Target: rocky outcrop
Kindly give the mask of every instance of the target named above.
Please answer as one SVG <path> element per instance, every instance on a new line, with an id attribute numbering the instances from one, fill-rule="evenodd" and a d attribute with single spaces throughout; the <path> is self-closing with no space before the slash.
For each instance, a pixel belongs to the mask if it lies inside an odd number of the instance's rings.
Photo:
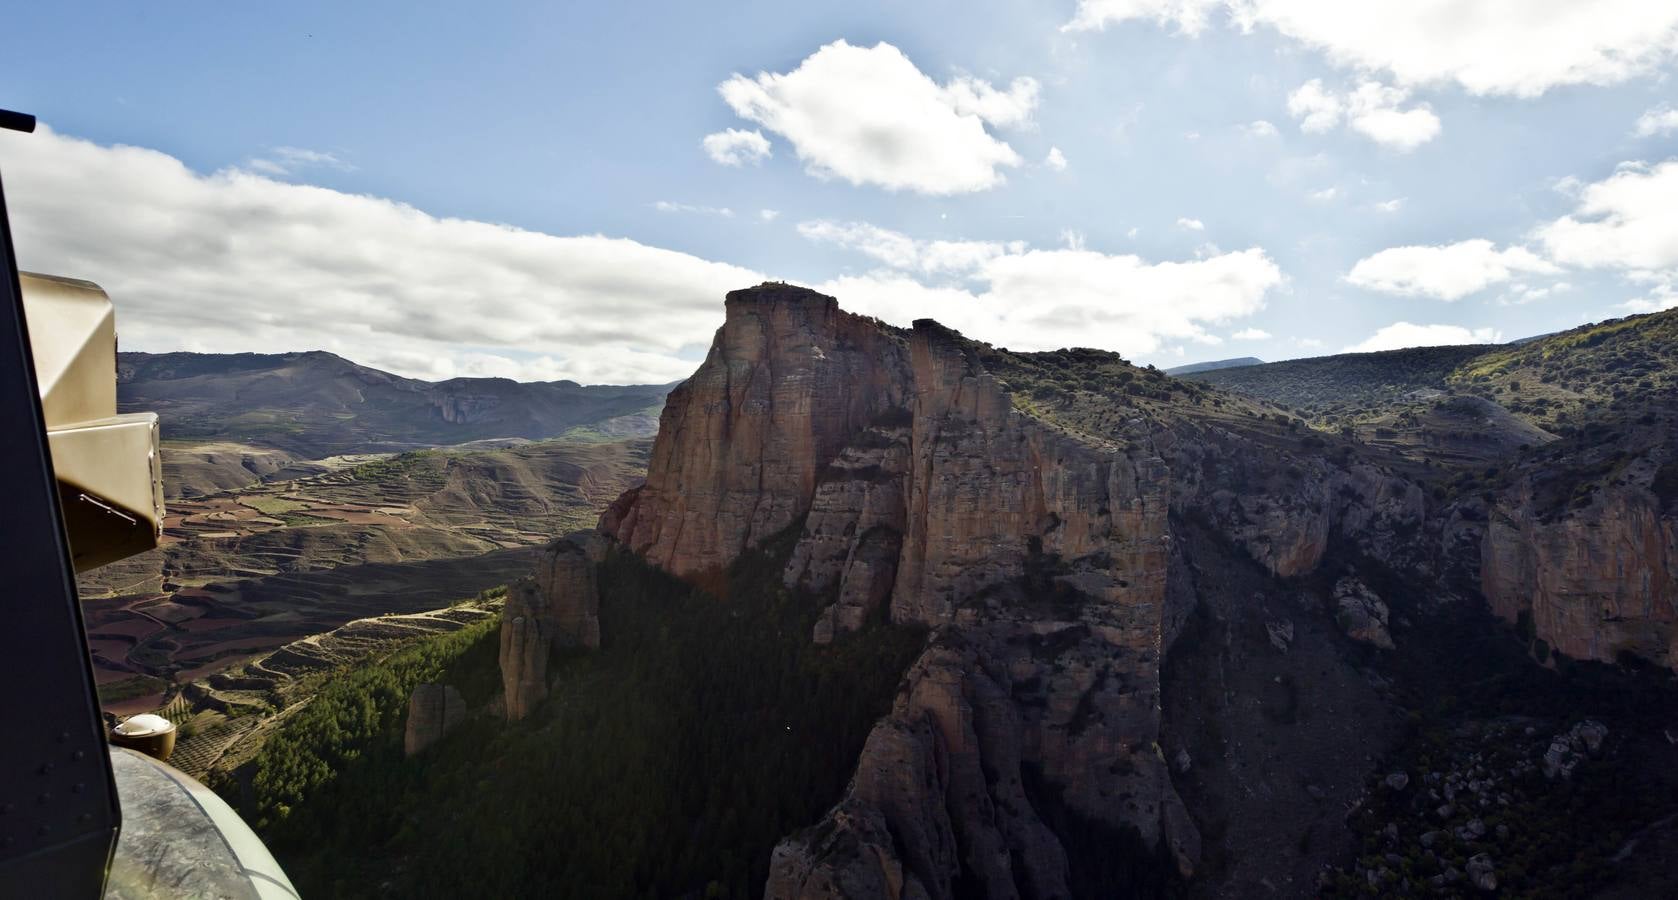
<path id="1" fill-rule="evenodd" d="M 465 720 L 467 712 L 464 700 L 453 686 L 428 683 L 422 683 L 416 687 L 410 698 L 404 734 L 404 755 L 411 757 L 423 751 L 435 743 Z"/>
<path id="2" fill-rule="evenodd" d="M 1387 650 L 1395 649 L 1389 630 L 1389 609 L 1379 596 L 1360 580 L 1352 576 L 1344 576 L 1336 582 L 1333 594 L 1335 620 L 1348 637 Z"/>
<path id="3" fill-rule="evenodd" d="M 503 609 L 500 636 L 499 663 L 503 681 L 506 715 L 513 722 L 523 718 L 547 696 L 547 666 L 552 650 L 576 647 L 595 649 L 600 645 L 599 592 L 596 568 L 605 551 L 604 540 L 595 532 L 580 532 L 553 542 L 540 554 L 534 574 L 509 586 L 507 601 Z"/>
<path id="4" fill-rule="evenodd" d="M 1622 651 L 1670 668 L 1678 665 L 1678 511 L 1664 505 L 1651 488 L 1662 460 L 1660 447 L 1614 466 L 1614 477 L 1599 485 L 1563 481 L 1573 471 L 1607 468 L 1596 456 L 1616 448 L 1587 448 L 1580 458 L 1525 471 L 1491 508 L 1481 547 L 1481 586 L 1494 612 L 1510 622 L 1530 623 L 1531 635 L 1571 658 L 1614 661 Z"/>
<path id="5" fill-rule="evenodd" d="M 776 849 L 769 896 L 954 896 L 960 884 L 994 897 L 1067 895 L 1065 848 L 1036 812 L 1048 792 L 1075 818 L 1112 829 L 1132 829 L 1150 846 L 1165 839 L 1186 875 L 1198 863 L 1199 839 L 1158 750 L 1160 661 L 1173 625 L 1166 598 L 1172 478 L 1146 427 L 1112 441 L 1070 431 L 1016 408 L 1008 388 L 978 361 L 972 343 L 928 320 L 906 333 L 838 311 L 831 298 L 777 284 L 729 294 L 728 317 L 703 367 L 669 398 L 645 487 L 622 498 L 603 518 L 601 529 L 670 571 L 691 576 L 719 568 L 767 537 L 802 523 L 783 580 L 827 603 L 812 637 L 822 643 L 860 628 L 875 614 L 936 629 L 939 636 L 910 670 L 894 711 L 870 735 L 847 795 L 819 824 Z"/>
<path id="6" fill-rule="evenodd" d="M 674 574 L 689 575 L 723 568 L 745 549 L 794 524 L 809 511 L 819 477 L 859 432 L 889 411 L 903 409 L 908 378 L 905 340 L 899 332 L 870 319 L 842 312 L 834 298 L 786 285 L 767 284 L 727 294 L 725 321 L 704 364 L 666 399 L 645 485 L 607 511 L 601 526 L 627 547 Z"/>
<path id="7" fill-rule="evenodd" d="M 604 558 L 605 544 L 595 532 L 579 532 L 551 543 L 539 557 L 534 575 L 535 585 L 543 601 L 554 645 L 558 648 L 577 647 L 596 649 L 600 646 L 599 595 L 596 566 Z"/>
<path id="8" fill-rule="evenodd" d="M 502 676 L 505 714 L 510 721 L 517 721 L 526 717 L 547 696 L 547 668 L 553 644 L 552 634 L 548 627 L 545 604 L 533 577 L 527 577 L 509 587 L 499 634 L 499 670 Z"/>

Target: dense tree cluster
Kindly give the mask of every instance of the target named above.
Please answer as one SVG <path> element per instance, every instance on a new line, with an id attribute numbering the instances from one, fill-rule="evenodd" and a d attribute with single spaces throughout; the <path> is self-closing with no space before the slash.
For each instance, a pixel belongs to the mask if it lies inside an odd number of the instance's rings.
<path id="1" fill-rule="evenodd" d="M 557 655 L 551 699 L 530 718 L 514 726 L 480 715 L 413 760 L 402 758 L 400 709 L 413 682 L 435 680 L 461 685 L 494 674 L 496 633 L 481 630 L 437 640 L 344 676 L 284 726 L 265 752 L 253 783 L 260 830 L 307 897 L 354 896 L 393 890 L 400 896 L 755 896 L 761 892 L 775 840 L 812 823 L 839 797 L 873 721 L 886 712 L 903 673 L 923 644 L 921 633 L 881 622 L 825 648 L 809 641 L 820 601 L 790 593 L 779 582 L 790 542 L 781 540 L 745 557 L 707 592 L 653 569 L 631 554 L 614 552 L 601 568 L 603 648 Z M 422 655 L 429 663 L 407 662 L 406 653 Z"/>

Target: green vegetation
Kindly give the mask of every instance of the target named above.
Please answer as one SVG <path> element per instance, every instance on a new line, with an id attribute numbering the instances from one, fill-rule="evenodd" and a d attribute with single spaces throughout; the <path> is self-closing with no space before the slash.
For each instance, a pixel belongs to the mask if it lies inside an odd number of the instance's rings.
<path id="1" fill-rule="evenodd" d="M 1356 424 L 1376 416 L 1382 409 L 1417 392 L 1445 390 L 1453 373 L 1492 351 L 1486 346 L 1416 348 L 1372 353 L 1357 353 L 1208 371 L 1180 376 L 1184 380 L 1202 382 L 1298 409 L 1322 425 Z"/>
<path id="2" fill-rule="evenodd" d="M 244 806 L 255 827 L 280 845 L 307 842 L 314 831 L 309 815 L 293 815 L 306 802 L 331 793 L 335 782 L 359 762 L 401 755 L 401 730 L 409 695 L 419 683 L 440 681 L 455 685 L 470 702 L 485 703 L 499 686 L 494 641 L 499 619 L 492 618 L 455 632 L 422 639 L 374 662 L 323 680 L 321 690 L 266 741 L 252 764 L 251 801 Z M 394 746 L 382 739 L 395 736 Z"/>
<path id="3" fill-rule="evenodd" d="M 749 553 L 707 593 L 650 567 L 633 555 L 615 552 L 601 567 L 603 649 L 555 656 L 550 700 L 529 719 L 514 726 L 480 715 L 413 761 L 401 756 L 401 711 L 411 685 L 423 679 L 451 683 L 494 675 L 495 633 L 450 634 L 447 651 L 428 641 L 426 663 L 402 663 L 403 653 L 335 680 L 266 746 L 253 789 L 258 828 L 306 896 L 358 896 L 383 890 L 403 896 L 755 896 L 761 891 L 774 841 L 815 821 L 838 798 L 872 723 L 887 710 L 902 674 L 924 641 L 919 632 L 882 623 L 823 648 L 808 640 L 820 602 L 791 594 L 779 582 L 796 528 L 761 552 Z"/>
<path id="4" fill-rule="evenodd" d="M 1492 398 L 1548 430 L 1564 432 L 1614 404 L 1672 395 L 1678 388 L 1678 312 L 1664 312 L 1596 323 L 1512 347 L 1498 348 L 1452 374 L 1450 382 L 1459 389 Z"/>

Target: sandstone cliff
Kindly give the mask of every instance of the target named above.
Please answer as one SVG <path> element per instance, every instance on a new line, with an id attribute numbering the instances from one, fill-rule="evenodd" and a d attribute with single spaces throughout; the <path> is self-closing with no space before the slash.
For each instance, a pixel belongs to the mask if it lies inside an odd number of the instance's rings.
<path id="1" fill-rule="evenodd" d="M 1678 436 L 1644 432 L 1614 446 L 1566 447 L 1563 460 L 1528 464 L 1492 506 L 1481 546 L 1481 584 L 1494 612 L 1511 622 L 1530 623 L 1530 635 L 1572 658 L 1611 661 L 1624 652 L 1669 667 L 1678 666 L 1678 508 L 1658 494 L 1670 461 Z"/>
<path id="2" fill-rule="evenodd" d="M 596 648 L 600 647 L 599 596 L 596 567 L 605 549 L 595 532 L 580 532 L 553 542 L 539 556 L 535 574 L 510 585 L 501 623 L 499 659 L 507 717 L 511 720 L 523 719 L 547 694 L 547 667 L 551 651 L 569 647 Z"/>
<path id="3" fill-rule="evenodd" d="M 1234 538 L 1279 575 L 1309 572 L 1342 528 L 1373 534 L 1421 515 L 1419 491 L 1378 469 L 1348 470 L 1321 462 L 1282 478 L 1275 448 L 1228 425 L 1242 418 L 1171 419 L 1152 406 L 1127 407 L 1103 396 L 1075 398 L 1120 414 L 1112 427 L 1088 428 L 1072 415 L 1032 408 L 985 361 L 997 352 L 926 320 L 906 332 L 839 311 L 833 299 L 780 284 L 729 294 L 727 320 L 700 371 L 670 395 L 646 485 L 620 499 L 602 519 L 602 530 L 672 572 L 694 576 L 726 566 L 743 550 L 791 526 L 800 532 L 783 579 L 829 604 L 811 638 L 826 642 L 878 615 L 935 628 L 938 636 L 908 674 L 896 706 L 868 740 L 848 794 L 821 824 L 778 847 L 768 890 L 773 897 L 845 896 L 882 886 L 887 896 L 952 897 L 960 884 L 994 897 L 1066 895 L 1067 850 L 1038 812 L 1050 794 L 1081 822 L 1138 835 L 1144 845 L 1163 846 L 1185 876 L 1198 865 L 1200 835 L 1176 792 L 1159 746 L 1161 660 L 1187 609 L 1167 596 L 1173 509 L 1229 520 Z M 1264 483 L 1231 490 L 1246 471 L 1263 472 Z"/>
<path id="4" fill-rule="evenodd" d="M 463 698 L 453 686 L 427 683 L 417 685 L 411 696 L 405 725 L 404 742 L 405 755 L 410 757 L 422 752 L 463 721 L 467 712 Z"/>

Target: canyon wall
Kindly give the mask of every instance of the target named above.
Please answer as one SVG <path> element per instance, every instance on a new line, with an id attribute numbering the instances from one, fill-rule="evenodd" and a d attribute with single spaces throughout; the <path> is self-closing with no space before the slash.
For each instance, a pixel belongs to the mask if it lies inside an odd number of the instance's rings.
<path id="1" fill-rule="evenodd" d="M 1481 546 L 1481 580 L 1483 591 L 1494 612 L 1511 622 L 1530 622 L 1530 634 L 1571 658 L 1613 662 L 1624 652 L 1670 668 L 1678 665 L 1678 511 L 1653 490 L 1674 442 L 1667 439 L 1630 455 L 1601 485 L 1584 482 L 1564 494 L 1541 477 L 1555 472 L 1526 471 L 1491 507 Z M 1603 468 L 1595 458 L 1576 461 L 1570 469 L 1590 471 Z M 1590 448 L 1586 455 L 1605 453 L 1604 448 Z"/>

